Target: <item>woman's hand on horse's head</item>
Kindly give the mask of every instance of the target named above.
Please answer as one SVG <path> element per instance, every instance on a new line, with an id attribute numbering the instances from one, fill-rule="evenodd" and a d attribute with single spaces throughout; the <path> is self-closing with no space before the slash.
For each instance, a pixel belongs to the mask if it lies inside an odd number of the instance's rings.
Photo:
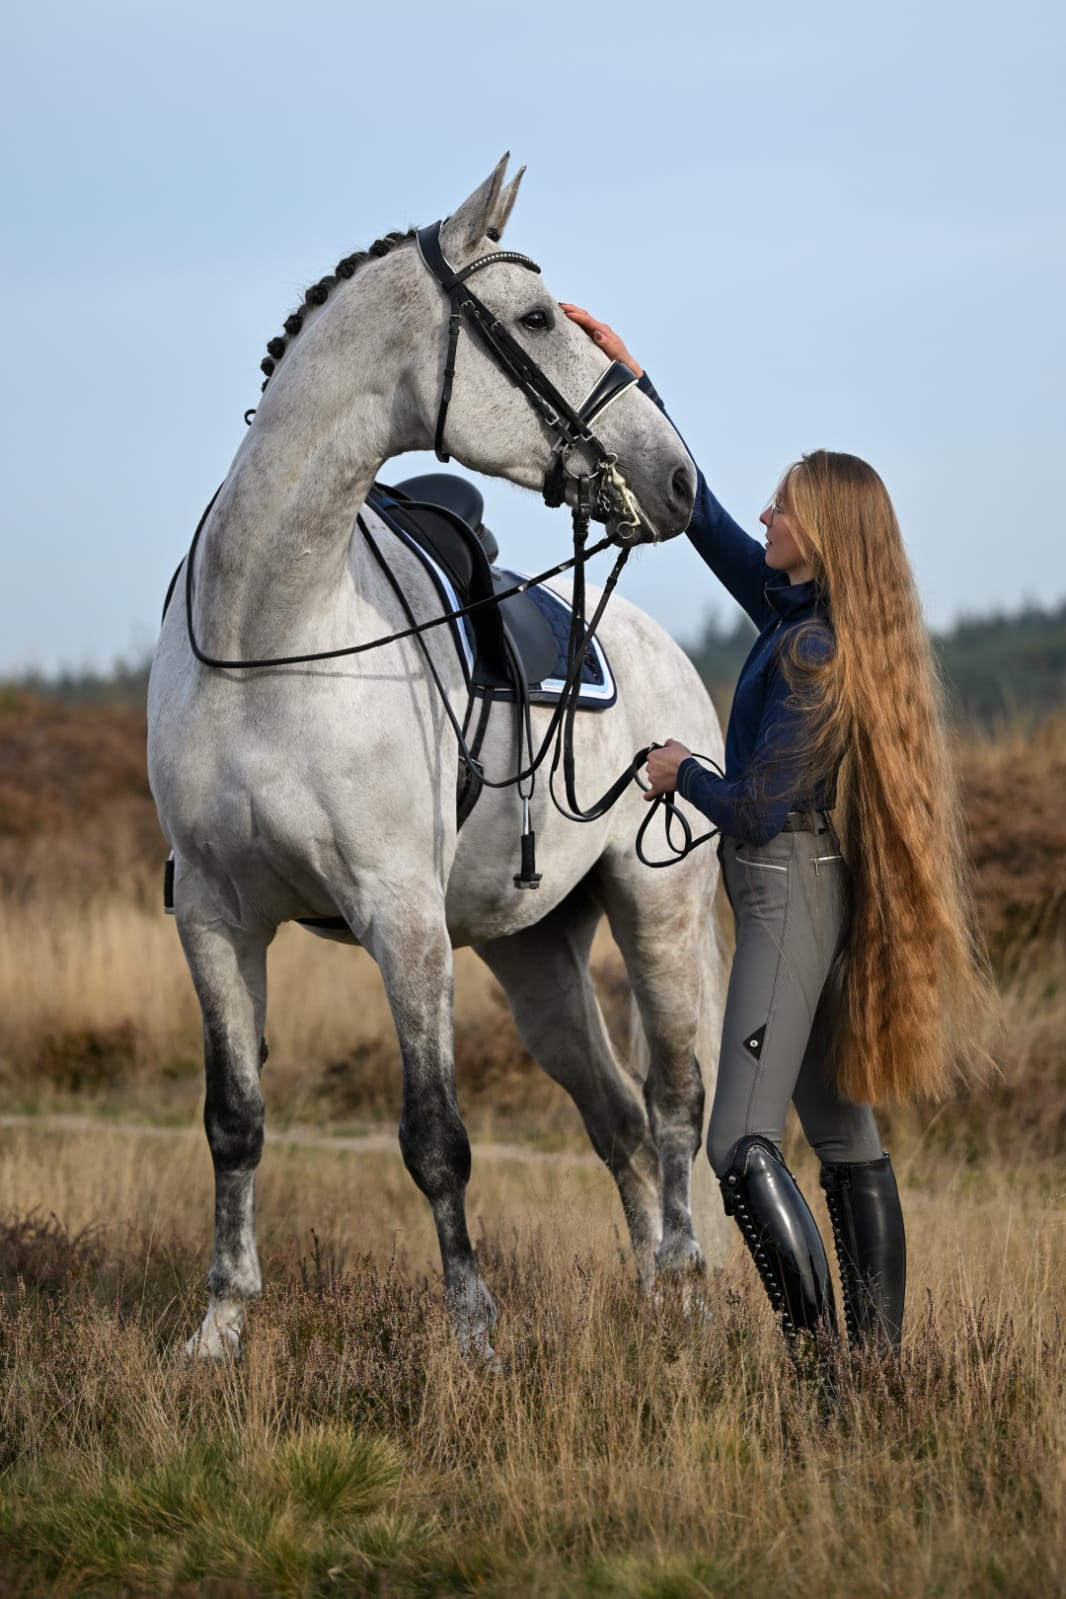
<path id="1" fill-rule="evenodd" d="M 677 740 L 668 739 L 664 745 L 653 749 L 649 753 L 646 768 L 650 786 L 644 793 L 645 801 L 652 801 L 660 795 L 676 791 L 678 770 L 681 763 L 691 755 L 691 751 Z"/>
<path id="2" fill-rule="evenodd" d="M 597 320 L 588 311 L 568 302 L 559 302 L 565 314 L 583 330 L 611 360 L 620 360 L 632 370 L 638 378 L 643 374 L 643 368 L 627 348 L 623 340 L 608 325 Z"/>

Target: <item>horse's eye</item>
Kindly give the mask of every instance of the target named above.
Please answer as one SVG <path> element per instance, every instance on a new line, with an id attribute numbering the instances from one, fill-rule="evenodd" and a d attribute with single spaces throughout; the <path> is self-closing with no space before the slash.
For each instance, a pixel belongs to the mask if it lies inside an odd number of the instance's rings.
<path id="1" fill-rule="evenodd" d="M 552 326 L 552 320 L 549 313 L 541 308 L 529 312 L 522 316 L 520 320 L 523 326 L 532 331 L 542 331 L 548 329 Z"/>

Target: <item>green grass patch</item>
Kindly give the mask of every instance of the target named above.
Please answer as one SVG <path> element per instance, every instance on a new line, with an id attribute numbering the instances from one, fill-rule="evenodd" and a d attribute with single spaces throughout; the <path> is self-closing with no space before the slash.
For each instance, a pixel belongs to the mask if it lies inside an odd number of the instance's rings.
<path id="1" fill-rule="evenodd" d="M 190 1441 L 139 1467 L 108 1456 L 81 1461 L 52 1457 L 8 1476 L 0 1529 L 7 1549 L 33 1577 L 56 1584 L 60 1592 L 124 1591 L 165 1594 L 184 1584 L 205 1586 L 244 1580 L 263 1593 L 301 1595 L 354 1590 L 370 1570 L 399 1562 L 425 1539 L 425 1529 L 412 1517 L 389 1508 L 404 1471 L 400 1450 L 390 1441 L 357 1435 L 337 1423 L 309 1423 L 277 1441 L 242 1442 L 239 1436 Z"/>

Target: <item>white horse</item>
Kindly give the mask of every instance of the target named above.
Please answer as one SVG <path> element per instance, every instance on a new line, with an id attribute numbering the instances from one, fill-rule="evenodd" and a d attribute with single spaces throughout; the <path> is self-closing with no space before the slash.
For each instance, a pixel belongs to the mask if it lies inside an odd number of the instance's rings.
<path id="1" fill-rule="evenodd" d="M 513 886 L 521 803 L 513 789 L 486 790 L 462 830 L 456 828 L 457 745 L 418 641 L 410 638 L 354 658 L 251 670 L 206 668 L 193 655 L 181 595 L 165 617 L 149 687 L 149 774 L 162 825 L 174 851 L 176 921 L 204 1017 L 207 1125 L 216 1182 L 215 1242 L 206 1315 L 187 1350 L 211 1358 L 238 1349 L 246 1301 L 261 1290 L 254 1226 L 254 1182 L 265 1126 L 260 1076 L 266 1009 L 266 949 L 283 920 L 339 915 L 380 967 L 403 1055 L 403 1112 L 398 1136 L 406 1165 L 431 1205 L 443 1260 L 445 1295 L 462 1348 L 490 1362 L 495 1306 L 477 1268 L 464 1210 L 472 1152 L 455 1098 L 452 946 L 473 945 L 506 990 L 523 1041 L 542 1066 L 569 1091 L 619 1189 L 641 1282 L 701 1265 L 691 1217 L 691 1172 L 701 1138 L 704 1097 L 697 1047 L 711 1067 L 721 979 L 713 925 L 714 855 L 704 850 L 667 873 L 647 870 L 634 856 L 634 835 L 646 811 L 635 786 L 604 820 L 580 827 L 555 812 L 540 785 L 532 808 L 544 881 L 535 893 Z M 448 303 L 410 236 L 394 235 L 311 292 L 203 528 L 194 564 L 191 617 L 202 650 L 241 661 L 335 649 L 404 628 L 399 602 L 354 524 L 370 487 L 386 459 L 433 443 L 448 335 Z M 577 774 L 583 797 L 597 796 L 643 744 L 669 733 L 718 759 L 721 735 L 711 703 L 683 652 L 634 606 L 613 600 L 601 630 L 620 690 L 613 709 L 576 717 Z M 462 341 L 447 423 L 447 447 L 465 466 L 539 489 L 553 453 L 547 425 L 476 340 Z M 595 425 L 640 507 L 642 537 L 672 537 L 686 526 L 695 490 L 692 463 L 668 420 L 633 387 Z M 493 311 L 569 400 L 588 393 L 606 361 L 520 261 L 488 263 L 479 280 Z M 592 936 L 604 912 L 625 960 L 646 1041 L 643 1060 L 621 1066 L 608 1039 L 588 970 Z M 496 247 L 522 176 L 505 185 L 506 158 L 444 225 L 439 239 L 455 268 Z M 378 530 L 392 569 L 420 619 L 441 611 L 425 570 L 397 538 Z M 494 707 L 481 757 L 487 775 L 503 778 L 514 766 L 514 708 Z M 467 687 L 446 627 L 423 635 L 452 706 L 462 716 Z M 534 709 L 535 732 L 549 713 Z"/>

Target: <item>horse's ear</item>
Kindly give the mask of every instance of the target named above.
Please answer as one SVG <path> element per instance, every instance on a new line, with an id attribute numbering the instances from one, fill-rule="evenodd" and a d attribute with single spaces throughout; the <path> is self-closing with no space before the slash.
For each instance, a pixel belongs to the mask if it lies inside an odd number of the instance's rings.
<path id="1" fill-rule="evenodd" d="M 505 187 L 504 178 L 510 153 L 505 153 L 493 172 L 445 222 L 441 234 L 441 241 L 447 258 L 454 264 L 459 264 L 477 251 L 482 242 L 490 233 L 494 239 L 500 236 L 513 206 L 524 169 L 520 170 L 513 181 Z"/>
<path id="2" fill-rule="evenodd" d="M 497 213 L 491 224 L 497 238 L 501 237 L 516 200 L 519 187 L 526 168 L 522 166 L 518 171 L 513 180 L 503 189 L 498 202 Z"/>

